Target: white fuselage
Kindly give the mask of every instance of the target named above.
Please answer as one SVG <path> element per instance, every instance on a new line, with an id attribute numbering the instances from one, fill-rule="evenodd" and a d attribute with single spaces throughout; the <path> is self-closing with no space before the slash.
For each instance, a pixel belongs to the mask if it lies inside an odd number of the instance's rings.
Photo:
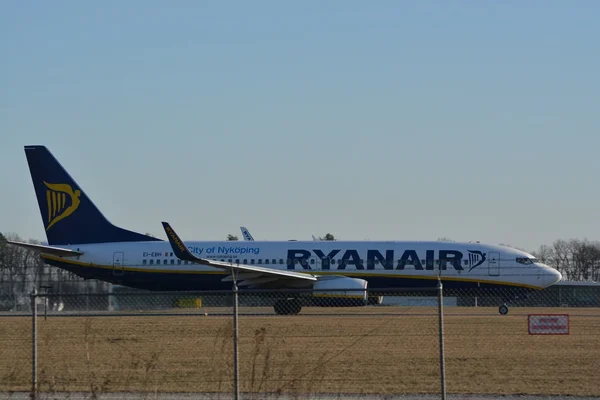
<path id="1" fill-rule="evenodd" d="M 439 274 L 445 282 L 457 287 L 485 284 L 496 286 L 512 286 L 541 289 L 558 282 L 561 277 L 557 271 L 537 261 L 528 253 L 507 247 L 476 243 L 393 241 L 259 241 L 193 242 L 184 242 L 192 253 L 201 258 L 276 269 L 291 270 L 318 275 L 338 275 L 361 278 L 369 281 L 369 288 L 419 286 L 436 279 Z M 163 279 L 166 289 L 179 288 L 204 290 L 221 288 L 221 279 L 227 274 L 224 270 L 179 260 L 174 254 L 168 242 L 130 242 L 63 246 L 85 252 L 77 258 L 63 258 L 45 255 L 46 260 L 52 264 L 88 274 L 88 276 L 136 287 L 144 287 L 144 280 L 152 281 L 152 289 L 157 285 L 157 279 Z M 199 275 L 207 277 L 199 280 Z M 193 275 L 194 284 L 190 279 Z"/>

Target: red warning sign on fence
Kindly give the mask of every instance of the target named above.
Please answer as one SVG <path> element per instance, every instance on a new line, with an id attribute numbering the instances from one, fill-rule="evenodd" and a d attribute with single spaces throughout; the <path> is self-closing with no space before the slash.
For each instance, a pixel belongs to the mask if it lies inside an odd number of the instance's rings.
<path id="1" fill-rule="evenodd" d="M 528 314 L 528 329 L 530 335 L 568 335 L 570 332 L 570 323 L 568 314 Z"/>

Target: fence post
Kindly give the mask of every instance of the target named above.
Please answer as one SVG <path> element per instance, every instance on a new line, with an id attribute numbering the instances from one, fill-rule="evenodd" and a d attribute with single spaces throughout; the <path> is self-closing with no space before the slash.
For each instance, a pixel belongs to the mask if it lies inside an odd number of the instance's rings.
<path id="1" fill-rule="evenodd" d="M 32 318 L 32 374 L 31 399 L 34 400 L 37 398 L 37 303 L 37 291 L 35 287 L 34 287 L 31 294 Z"/>
<path id="2" fill-rule="evenodd" d="M 234 366 L 234 399 L 239 400 L 239 372 L 238 349 L 238 288 L 234 270 L 232 268 L 233 282 L 233 336 Z"/>
<path id="3" fill-rule="evenodd" d="M 441 392 L 441 399 L 446 400 L 445 375 L 445 366 L 444 343 L 443 316 L 443 286 L 440 278 L 438 275 L 438 283 L 437 287 L 438 291 L 438 320 L 439 328 L 439 346 L 440 368 Z"/>

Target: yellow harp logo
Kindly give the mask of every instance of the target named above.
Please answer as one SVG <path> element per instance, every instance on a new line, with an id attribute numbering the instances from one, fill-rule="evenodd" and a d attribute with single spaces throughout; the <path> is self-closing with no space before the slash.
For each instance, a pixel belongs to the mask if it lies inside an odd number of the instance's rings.
<path id="1" fill-rule="evenodd" d="M 78 207 L 80 203 L 79 197 L 81 193 L 80 190 L 73 191 L 72 186 L 65 184 L 50 184 L 44 181 L 44 183 L 48 189 L 46 192 L 47 205 L 48 209 L 48 225 L 45 231 L 47 231 L 55 224 L 71 215 Z M 70 200 L 70 205 L 68 205 L 67 196 Z"/>

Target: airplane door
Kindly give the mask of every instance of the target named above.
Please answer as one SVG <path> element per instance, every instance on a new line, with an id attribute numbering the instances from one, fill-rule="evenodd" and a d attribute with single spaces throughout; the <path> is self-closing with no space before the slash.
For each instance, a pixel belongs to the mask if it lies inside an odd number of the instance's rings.
<path id="1" fill-rule="evenodd" d="M 490 276 L 499 276 L 500 272 L 499 263 L 499 253 L 495 252 L 490 252 L 488 255 L 488 272 Z"/>
<path id="2" fill-rule="evenodd" d="M 322 268 L 322 261 L 320 257 L 312 257 L 311 259 L 311 269 L 317 270 L 321 270 Z M 313 262 L 312 260 L 313 258 L 314 260 Z"/>
<path id="3" fill-rule="evenodd" d="M 123 275 L 123 263 L 124 253 L 122 252 L 115 252 L 113 255 L 113 274 L 116 275 Z"/>

